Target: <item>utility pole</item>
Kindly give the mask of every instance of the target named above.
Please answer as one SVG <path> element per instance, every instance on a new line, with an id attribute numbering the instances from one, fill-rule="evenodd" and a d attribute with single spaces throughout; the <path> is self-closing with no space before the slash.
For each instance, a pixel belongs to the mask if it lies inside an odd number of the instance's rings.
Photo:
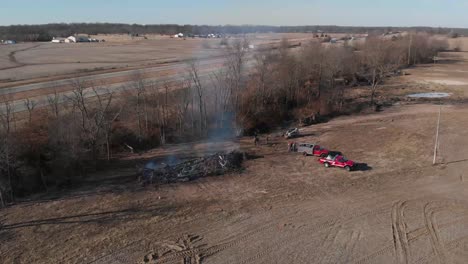
<path id="1" fill-rule="evenodd" d="M 439 130 L 440 124 L 441 110 L 441 106 L 440 104 L 438 118 L 437 124 L 436 137 L 435 143 L 434 150 L 433 165 L 437 164 L 436 163 L 437 152 L 439 139 Z"/>

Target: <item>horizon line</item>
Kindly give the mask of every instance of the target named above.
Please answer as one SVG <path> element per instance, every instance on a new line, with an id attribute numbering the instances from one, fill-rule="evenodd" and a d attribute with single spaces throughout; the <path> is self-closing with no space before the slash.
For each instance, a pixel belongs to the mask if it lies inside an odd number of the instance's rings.
<path id="1" fill-rule="evenodd" d="M 110 22 L 109 22 L 47 22 L 49 23 L 27 24 L 0 24 L 0 27 L 25 26 L 34 26 L 57 25 L 64 24 L 62 25 L 85 24 L 109 24 L 145 26 L 161 26 L 165 25 L 180 26 L 198 26 L 221 27 L 231 26 L 238 27 L 273 27 L 277 28 L 284 27 L 342 27 L 365 28 L 430 28 L 453 29 L 468 29 L 468 27 L 457 27 L 435 26 L 425 26 L 421 25 L 417 26 L 377 26 L 373 26 L 365 25 L 367 26 L 357 25 L 344 25 L 322 24 L 317 24 L 289 25 L 278 25 L 256 24 L 188 24 L 166 23 L 154 23 L 149 24 L 141 23 Z"/>

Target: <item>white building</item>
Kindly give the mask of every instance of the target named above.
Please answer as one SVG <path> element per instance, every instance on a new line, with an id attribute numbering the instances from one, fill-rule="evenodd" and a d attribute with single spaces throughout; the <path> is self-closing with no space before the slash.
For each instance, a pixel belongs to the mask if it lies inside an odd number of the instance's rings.
<path id="1" fill-rule="evenodd" d="M 65 38 L 56 38 L 54 37 L 51 42 L 54 43 L 65 43 Z"/>
<path id="2" fill-rule="evenodd" d="M 80 35 L 76 35 L 78 36 L 72 36 L 68 37 L 65 41 L 66 43 L 70 43 L 85 42 L 90 42 L 90 39 L 86 36 Z"/>
<path id="3" fill-rule="evenodd" d="M 70 37 L 66 38 L 65 42 L 68 43 L 76 43 L 77 41 L 76 37 L 74 36 L 68 36 Z"/>

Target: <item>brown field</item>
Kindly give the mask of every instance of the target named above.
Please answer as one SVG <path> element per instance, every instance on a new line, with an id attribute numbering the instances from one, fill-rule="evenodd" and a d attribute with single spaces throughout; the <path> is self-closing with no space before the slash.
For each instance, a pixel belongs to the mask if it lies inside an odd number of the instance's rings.
<path id="1" fill-rule="evenodd" d="M 134 38 L 124 35 L 112 35 L 102 36 L 94 36 L 95 38 L 108 40 L 103 43 L 76 43 L 68 44 L 40 43 L 36 44 L 28 43 L 6 46 L 0 46 L 0 84 L 9 85 L 9 82 L 45 77 L 52 77 L 65 74 L 82 73 L 96 74 L 103 70 L 116 69 L 123 70 L 130 68 L 147 67 L 151 66 L 156 67 L 161 63 L 178 62 L 194 58 L 204 58 L 219 55 L 223 49 L 220 45 L 221 39 L 173 39 L 167 36 L 149 36 L 147 40 L 140 38 Z M 312 38 L 312 34 L 301 34 L 270 34 L 248 35 L 249 40 L 255 45 L 279 42 L 283 37 L 293 41 L 306 41 Z"/>
<path id="2" fill-rule="evenodd" d="M 349 173 L 339 169 L 326 169 L 313 158 L 286 152 L 286 141 L 275 133 L 270 135 L 272 142 L 266 145 L 263 134 L 260 147 L 253 147 L 250 137 L 230 142 L 182 144 L 122 158 L 122 167 L 91 176 L 88 183 L 65 194 L 43 195 L 2 210 L 0 220 L 0 257 L 4 263 L 139 263 L 152 254 L 154 263 L 466 263 L 468 240 L 468 128 L 468 106 L 464 103 L 468 97 L 468 53 L 441 53 L 445 60 L 436 65 L 423 65 L 407 70 L 409 75 L 396 78 L 380 89 L 379 98 L 396 102 L 379 113 L 369 113 L 337 118 L 325 123 L 301 129 L 301 142 L 316 142 L 335 150 L 343 151 L 349 159 L 368 164 L 368 169 Z M 256 160 L 248 160 L 242 173 L 203 179 L 187 183 L 142 188 L 136 182 L 134 163 L 140 159 L 237 147 L 257 156 Z M 440 100 L 409 100 L 405 96 L 411 92 L 451 92 L 453 96 Z M 442 113 L 438 165 L 431 166 L 439 108 Z M 19 55 L 27 57 L 33 49 Z"/>
<path id="3" fill-rule="evenodd" d="M 455 48 L 460 48 L 460 52 L 461 51 L 467 52 L 468 50 L 468 37 L 459 37 L 461 38 L 449 39 L 450 48 L 454 49 Z"/>
<path id="4" fill-rule="evenodd" d="M 142 66 L 167 62 L 172 62 L 195 57 L 200 57 L 213 55 L 219 52 L 219 48 L 206 48 L 202 47 L 203 42 L 199 40 L 190 40 L 172 39 L 168 39 L 142 41 L 126 42 L 84 43 L 63 44 L 45 43 L 35 45 L 27 44 L 17 44 L 14 48 L 22 50 L 14 53 L 15 63 L 11 62 L 8 58 L 11 53 L 11 48 L 7 49 L 0 48 L 0 56 L 1 60 L 0 69 L 0 79 L 6 80 L 22 80 L 41 77 L 46 77 L 63 74 L 115 68 L 123 69 L 133 66 Z M 211 44 L 219 43 L 219 40 L 204 40 Z"/>

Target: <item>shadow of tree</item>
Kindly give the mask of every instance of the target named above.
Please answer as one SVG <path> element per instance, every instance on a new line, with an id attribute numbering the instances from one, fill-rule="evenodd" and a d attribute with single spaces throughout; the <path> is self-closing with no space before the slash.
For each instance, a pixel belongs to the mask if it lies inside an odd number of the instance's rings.
<path id="1" fill-rule="evenodd" d="M 466 162 L 468 161 L 468 159 L 463 159 L 461 160 L 453 161 L 442 163 L 446 165 L 459 163 Z"/>
<path id="2" fill-rule="evenodd" d="M 151 206 L 130 208 L 120 210 L 99 212 L 97 213 L 79 214 L 61 217 L 42 219 L 20 222 L 9 224 L 4 224 L 0 226 L 0 230 L 9 230 L 27 227 L 32 227 L 44 225 L 56 225 L 84 223 L 95 223 L 104 224 L 122 221 L 126 221 L 138 219 L 143 219 L 156 216 L 167 215 L 175 210 L 175 207 L 171 206 L 149 205 Z"/>

